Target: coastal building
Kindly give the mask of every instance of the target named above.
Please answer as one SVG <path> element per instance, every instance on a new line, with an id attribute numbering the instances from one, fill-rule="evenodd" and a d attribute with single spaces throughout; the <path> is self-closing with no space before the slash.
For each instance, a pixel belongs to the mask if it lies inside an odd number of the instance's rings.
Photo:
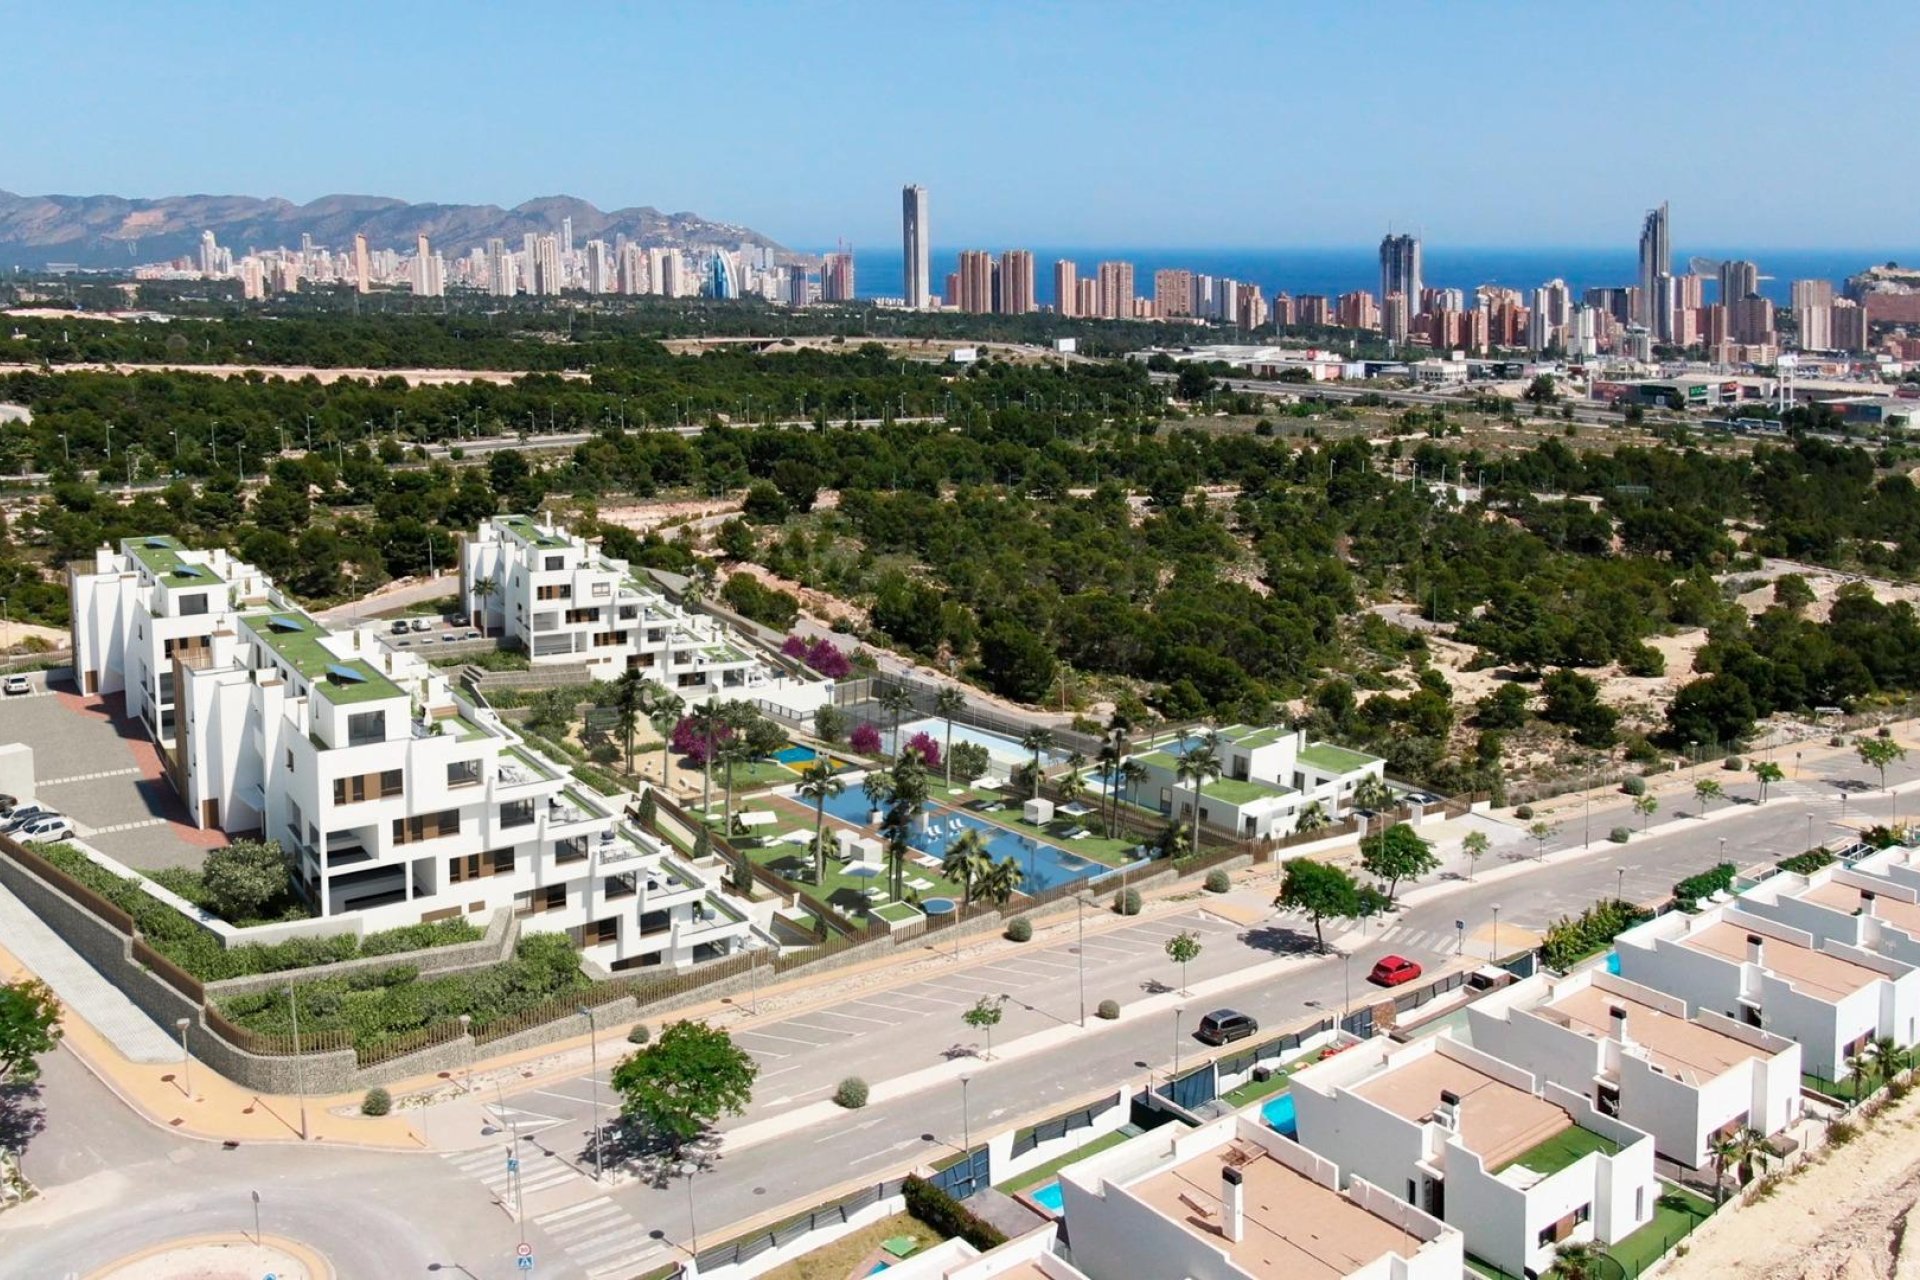
<path id="1" fill-rule="evenodd" d="M 1617 1242 L 1651 1221 L 1660 1192 L 1654 1173 L 1654 1141 L 1647 1133 L 1603 1113 L 1586 1097 L 1441 1033 L 1403 1046 L 1378 1040 L 1365 1042 L 1295 1073 L 1291 1082 L 1299 1142 L 1338 1168 L 1350 1185 L 1361 1179 L 1461 1232 L 1466 1252 L 1512 1274 L 1545 1274 L 1559 1246 L 1569 1241 Z"/>
<path id="2" fill-rule="evenodd" d="M 1053 288 L 1055 312 L 1063 317 L 1076 317 L 1082 314 L 1080 307 L 1080 282 L 1077 275 L 1077 265 L 1068 259 L 1056 260 L 1053 269 Z"/>
<path id="3" fill-rule="evenodd" d="M 1654 328 L 1653 304 L 1656 298 L 1659 278 L 1672 274 L 1672 260 L 1669 206 L 1664 201 L 1658 208 L 1647 211 L 1644 217 L 1638 250 L 1638 306 L 1627 319 L 1650 329 Z"/>
<path id="4" fill-rule="evenodd" d="M 906 308 L 914 310 L 926 310 L 932 305 L 930 260 L 929 202 L 926 188 L 918 185 L 907 185 L 902 192 L 903 285 Z"/>
<path id="5" fill-rule="evenodd" d="M 1121 261 L 1106 261 L 1097 265 L 1097 281 L 1098 315 L 1108 318 L 1131 319 L 1135 317 L 1135 296 L 1134 267 L 1132 263 Z"/>
<path id="6" fill-rule="evenodd" d="M 1381 275 L 1379 295 L 1383 300 L 1398 292 L 1404 299 L 1417 302 L 1423 294 L 1421 241 L 1415 236 L 1388 234 L 1381 242 L 1379 254 Z M 1397 340 L 1403 340 L 1405 335 L 1403 331 Z"/>
<path id="7" fill-rule="evenodd" d="M 1147 772 L 1132 799 L 1185 822 L 1193 819 L 1197 807 L 1193 784 L 1178 777 L 1180 752 L 1211 746 L 1220 766 L 1220 777 L 1202 785 L 1196 801 L 1200 822 L 1242 837 L 1264 838 L 1285 836 L 1294 830 L 1302 813 L 1314 806 L 1327 821 L 1337 821 L 1350 806 L 1355 789 L 1369 778 L 1383 778 L 1384 760 L 1324 742 L 1309 742 L 1304 731 L 1234 725 L 1220 730 L 1210 738 L 1193 738 L 1135 757 Z"/>
<path id="8" fill-rule="evenodd" d="M 1156 313 L 1161 318 L 1185 317 L 1193 314 L 1193 297 L 1194 277 L 1191 271 L 1180 269 L 1159 269 L 1154 274 L 1154 290 Z"/>
<path id="9" fill-rule="evenodd" d="M 1749 1128 L 1769 1137 L 1797 1121 L 1801 1111 L 1801 1051 L 1798 1043 L 1707 1009 L 1690 1016 L 1684 1001 L 1591 967 L 1558 979 L 1542 973 L 1482 997 L 1466 1007 L 1473 1046 L 1553 1083 L 1587 1096 L 1596 1109 L 1652 1136 L 1657 1154 L 1692 1169 L 1710 1164 L 1717 1141 Z"/>
<path id="10" fill-rule="evenodd" d="M 999 281 L 998 310 L 1003 314 L 1027 314 L 1037 310 L 1034 258 L 1030 250 L 1008 250 L 1001 255 L 998 274 Z"/>
<path id="11" fill-rule="evenodd" d="M 1251 1118 L 1236 1114 L 1193 1128 L 1169 1123 L 1064 1168 L 1059 1179 L 1074 1265 L 1093 1280 L 1188 1277 L 1192 1280 L 1457 1280 L 1464 1268 L 1463 1233 L 1399 1197 L 1397 1190 L 1342 1171 L 1334 1161 L 1281 1136 Z"/>

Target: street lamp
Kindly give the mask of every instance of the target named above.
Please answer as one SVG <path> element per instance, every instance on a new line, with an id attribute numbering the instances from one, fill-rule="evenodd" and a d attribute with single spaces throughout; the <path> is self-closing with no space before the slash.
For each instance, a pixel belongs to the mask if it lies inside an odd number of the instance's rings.
<path id="1" fill-rule="evenodd" d="M 578 1013 L 588 1020 L 590 1029 L 590 1074 L 593 1114 L 593 1145 L 596 1182 L 602 1181 L 603 1175 L 602 1130 L 600 1115 L 599 1088 L 597 1074 L 597 1023 L 594 1011 L 585 1005 L 579 1007 Z"/>
<path id="2" fill-rule="evenodd" d="M 467 1041 L 468 1053 L 468 1060 L 462 1089 L 462 1093 L 470 1093 L 472 1088 L 471 1075 L 474 1058 L 475 1047 L 471 1039 L 471 1015 L 463 1013 L 459 1017 L 462 1038 Z"/>
<path id="3" fill-rule="evenodd" d="M 302 1141 L 306 1141 L 309 1137 L 304 1076 L 304 1061 L 301 1052 L 297 1004 L 297 989 L 289 983 L 286 988 L 290 1004 L 297 1089 L 300 1103 L 300 1132 Z"/>
<path id="4" fill-rule="evenodd" d="M 1626 871 L 1625 865 L 1616 866 L 1616 901 L 1624 901 L 1624 875 Z"/>
<path id="5" fill-rule="evenodd" d="M 188 1049 L 188 1033 L 191 1019 L 183 1016 L 176 1019 L 175 1025 L 179 1033 L 182 1051 L 184 1090 L 189 1101 L 192 1101 L 191 1076 L 191 1058 Z"/>
<path id="6" fill-rule="evenodd" d="M 1490 958 L 1494 963 L 1498 963 L 1498 952 L 1499 948 L 1498 939 L 1500 904 L 1495 902 L 1491 907 L 1493 922 L 1491 949 Z"/>
<path id="7" fill-rule="evenodd" d="M 1176 1007 L 1175 1014 L 1175 1036 L 1173 1044 L 1173 1078 L 1177 1078 L 1179 1074 L 1179 1055 L 1181 1039 L 1181 1019 L 1184 1012 L 1184 1007 Z"/>
<path id="8" fill-rule="evenodd" d="M 1350 1016 L 1351 996 L 1351 966 L 1352 954 L 1350 950 L 1343 954 L 1343 1007 L 1341 1021 L 1343 1025 Z"/>
<path id="9" fill-rule="evenodd" d="M 964 1075 L 959 1078 L 962 1089 L 963 1101 L 963 1151 L 970 1154 L 971 1150 L 970 1133 L 970 1117 L 968 1087 L 970 1083 L 970 1077 Z M 968 1174 L 971 1176 L 971 1167 Z"/>
<path id="10" fill-rule="evenodd" d="M 1085 977 L 1084 962 L 1084 895 L 1077 893 L 1074 898 L 1076 906 L 1076 952 L 1078 963 L 1079 1007 L 1079 1026 L 1084 1029 L 1086 1025 Z"/>
<path id="11" fill-rule="evenodd" d="M 252 1190 L 250 1194 L 253 1209 L 255 1230 L 254 1235 L 254 1242 L 257 1248 L 261 1243 L 260 1212 L 260 1196 L 257 1190 Z"/>
<path id="12" fill-rule="evenodd" d="M 1726 838 L 1721 836 L 1718 840 L 1718 861 L 1725 862 L 1725 852 Z"/>

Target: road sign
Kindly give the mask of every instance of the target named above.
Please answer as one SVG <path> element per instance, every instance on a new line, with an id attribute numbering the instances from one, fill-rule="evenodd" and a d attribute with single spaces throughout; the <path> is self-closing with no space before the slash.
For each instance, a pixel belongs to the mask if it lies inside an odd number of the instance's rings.
<path id="1" fill-rule="evenodd" d="M 517 1247 L 516 1252 L 518 1257 L 523 1258 L 531 1258 L 533 1255 L 533 1248 L 531 1244 L 523 1241 Z"/>
<path id="2" fill-rule="evenodd" d="M 531 1272 L 534 1268 L 534 1259 L 530 1256 L 520 1256 L 517 1260 L 517 1269 L 523 1272 Z"/>
<path id="3" fill-rule="evenodd" d="M 511 1156 L 507 1158 L 507 1172 L 512 1173 L 518 1171 L 520 1163 L 518 1159 Z"/>

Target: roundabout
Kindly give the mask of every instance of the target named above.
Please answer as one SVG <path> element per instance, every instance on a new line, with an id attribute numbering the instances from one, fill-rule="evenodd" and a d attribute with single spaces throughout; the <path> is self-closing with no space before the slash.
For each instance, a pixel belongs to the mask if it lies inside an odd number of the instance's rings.
<path id="1" fill-rule="evenodd" d="M 334 1270 L 317 1250 L 296 1241 L 274 1236 L 255 1237 L 238 1233 L 189 1237 L 157 1245 L 114 1262 L 89 1274 L 86 1280 L 261 1280 L 333 1280 Z"/>

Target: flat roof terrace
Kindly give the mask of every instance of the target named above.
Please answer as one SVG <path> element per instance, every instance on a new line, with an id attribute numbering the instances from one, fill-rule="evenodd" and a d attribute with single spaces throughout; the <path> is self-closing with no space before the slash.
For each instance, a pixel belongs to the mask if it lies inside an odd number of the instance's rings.
<path id="1" fill-rule="evenodd" d="M 1394 1066 L 1351 1088 L 1351 1092 L 1411 1122 L 1422 1123 L 1432 1119 L 1444 1092 L 1458 1097 L 1457 1132 L 1464 1146 L 1478 1156 L 1487 1170 L 1496 1170 L 1574 1126 L 1571 1116 L 1562 1108 L 1436 1050 Z"/>
<path id="2" fill-rule="evenodd" d="M 1920 903 L 1909 902 L 1883 894 L 1875 894 L 1870 914 L 1915 937 L 1920 937 Z M 1851 914 L 1868 905 L 1862 890 L 1851 885 L 1830 881 L 1800 895 L 1802 900 Z"/>
<path id="3" fill-rule="evenodd" d="M 1262 1280 L 1341 1280 L 1397 1250 L 1410 1255 L 1421 1243 L 1342 1195 L 1289 1168 L 1256 1147 L 1233 1142 L 1128 1186 L 1127 1191 L 1194 1235 L 1225 1251 L 1237 1267 Z M 1221 1210 L 1222 1172 L 1229 1167 L 1238 1168 L 1243 1178 L 1244 1230 L 1240 1241 L 1230 1241 L 1224 1233 Z"/>
<path id="4" fill-rule="evenodd" d="M 1598 1040 L 1610 1037 L 1612 1029 L 1611 1009 L 1618 1006 L 1627 1012 L 1627 1039 L 1646 1048 L 1653 1063 L 1666 1073 L 1694 1082 L 1715 1078 L 1743 1062 L 1763 1056 L 1760 1050 L 1737 1038 L 1598 987 L 1588 986 L 1544 1007 L 1561 1016 L 1569 1027 Z"/>
<path id="5" fill-rule="evenodd" d="M 330 702 L 343 705 L 405 696 L 394 682 L 364 659 L 338 657 L 321 642 L 331 634 L 315 620 L 294 610 L 249 614 L 241 621 L 268 649 L 309 682 L 313 693 Z"/>
<path id="6" fill-rule="evenodd" d="M 127 551 L 142 567 L 168 587 L 185 587 L 200 583 L 212 583 L 224 581 L 207 563 L 188 560 L 184 553 L 187 549 L 178 539 L 170 536 L 148 536 L 128 539 L 125 544 Z"/>
<path id="7" fill-rule="evenodd" d="M 1771 936 L 1763 936 L 1763 967 L 1809 993 L 1830 1001 L 1853 995 L 1883 976 L 1876 971 L 1835 956 Z M 1699 951 L 1737 962 L 1746 961 L 1748 929 L 1733 923 L 1718 921 L 1686 937 L 1685 944 Z"/>

